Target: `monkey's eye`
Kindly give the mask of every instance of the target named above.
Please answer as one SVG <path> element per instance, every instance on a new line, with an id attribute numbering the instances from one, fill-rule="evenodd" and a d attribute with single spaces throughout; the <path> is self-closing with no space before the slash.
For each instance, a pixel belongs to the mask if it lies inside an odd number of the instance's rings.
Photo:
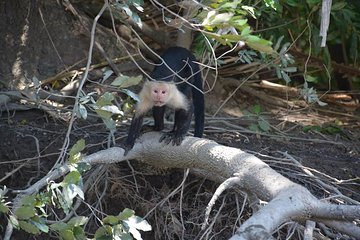
<path id="1" fill-rule="evenodd" d="M 167 92 L 164 90 L 163 89 L 162 94 L 165 94 Z"/>
<path id="2" fill-rule="evenodd" d="M 158 93 L 158 90 L 154 90 L 153 89 L 154 93 Z"/>

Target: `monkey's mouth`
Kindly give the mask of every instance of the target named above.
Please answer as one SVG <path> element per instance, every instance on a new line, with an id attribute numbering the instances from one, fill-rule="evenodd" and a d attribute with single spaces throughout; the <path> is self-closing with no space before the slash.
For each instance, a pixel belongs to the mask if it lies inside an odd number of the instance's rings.
<path id="1" fill-rule="evenodd" d="M 163 106 L 165 103 L 162 101 L 154 101 L 154 105 L 157 106 Z"/>

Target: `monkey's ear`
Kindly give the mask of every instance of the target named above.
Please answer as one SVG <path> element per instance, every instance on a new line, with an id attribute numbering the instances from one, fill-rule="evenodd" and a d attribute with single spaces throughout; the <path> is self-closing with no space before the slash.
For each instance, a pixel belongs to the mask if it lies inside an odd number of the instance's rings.
<path id="1" fill-rule="evenodd" d="M 144 86 L 150 86 L 154 81 L 148 78 L 145 78 L 144 82 Z"/>

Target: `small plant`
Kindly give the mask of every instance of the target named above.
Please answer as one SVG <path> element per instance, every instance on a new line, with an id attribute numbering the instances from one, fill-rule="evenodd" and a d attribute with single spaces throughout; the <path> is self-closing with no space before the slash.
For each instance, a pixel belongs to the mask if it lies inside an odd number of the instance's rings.
<path id="1" fill-rule="evenodd" d="M 136 217 L 134 211 L 126 208 L 120 213 L 116 216 L 110 215 L 106 217 L 102 220 L 102 226 L 96 231 L 95 235 L 95 239 L 122 239 L 126 240 L 129 239 L 133 239 L 133 237 L 137 240 L 142 240 L 139 230 L 145 231 L 149 231 L 152 229 L 148 222 L 137 216 Z"/>
<path id="2" fill-rule="evenodd" d="M 303 129 L 304 132 L 314 131 L 319 132 L 321 133 L 330 135 L 341 134 L 343 135 L 344 133 L 342 128 L 335 124 L 328 124 L 330 125 L 318 126 L 320 125 L 308 126 L 304 126 Z"/>
<path id="3" fill-rule="evenodd" d="M 247 117 L 251 118 L 255 118 L 255 121 L 257 122 L 252 123 L 249 127 L 250 130 L 256 132 L 268 132 L 271 130 L 271 126 L 267 120 L 262 117 L 262 113 L 261 106 L 257 104 L 254 107 L 253 105 L 252 111 L 251 111 L 247 113 Z"/>
<path id="4" fill-rule="evenodd" d="M 70 171 L 60 183 L 50 182 L 45 190 L 36 194 L 29 195 L 22 197 L 20 202 L 13 212 L 8 206 L 10 203 L 5 202 L 6 187 L 0 190 L 0 213 L 6 214 L 10 223 L 17 229 L 27 232 L 34 235 L 38 235 L 41 233 L 48 233 L 52 231 L 56 233 L 59 239 L 67 240 L 78 239 L 89 239 L 86 235 L 84 228 L 90 218 L 83 216 L 76 216 L 67 221 L 61 221 L 51 224 L 48 223 L 48 219 L 54 208 L 62 210 L 65 215 L 69 214 L 73 208 L 74 199 L 78 197 L 85 201 L 83 189 L 82 174 L 90 169 L 90 165 L 81 162 L 82 156 L 82 152 L 85 148 L 85 142 L 82 138 L 70 149 L 68 164 Z M 100 223 L 101 225 L 95 234 L 95 239 L 111 239 L 128 240 L 134 238 L 138 240 L 142 239 L 139 231 L 150 231 L 151 227 L 147 221 L 135 215 L 134 211 L 130 209 L 126 209 L 116 216 L 106 216 Z"/>

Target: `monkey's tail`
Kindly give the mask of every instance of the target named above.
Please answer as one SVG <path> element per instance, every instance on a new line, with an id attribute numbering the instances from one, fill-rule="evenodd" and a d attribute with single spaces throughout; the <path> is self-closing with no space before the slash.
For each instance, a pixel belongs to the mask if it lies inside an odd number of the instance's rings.
<path id="1" fill-rule="evenodd" d="M 195 127 L 194 136 L 196 137 L 200 137 L 200 139 L 203 135 L 204 129 L 204 121 L 205 115 L 204 117 L 205 107 L 204 101 L 203 86 L 201 72 L 198 71 L 196 75 L 194 77 L 194 85 L 196 88 L 192 87 L 192 94 L 194 107 Z"/>

